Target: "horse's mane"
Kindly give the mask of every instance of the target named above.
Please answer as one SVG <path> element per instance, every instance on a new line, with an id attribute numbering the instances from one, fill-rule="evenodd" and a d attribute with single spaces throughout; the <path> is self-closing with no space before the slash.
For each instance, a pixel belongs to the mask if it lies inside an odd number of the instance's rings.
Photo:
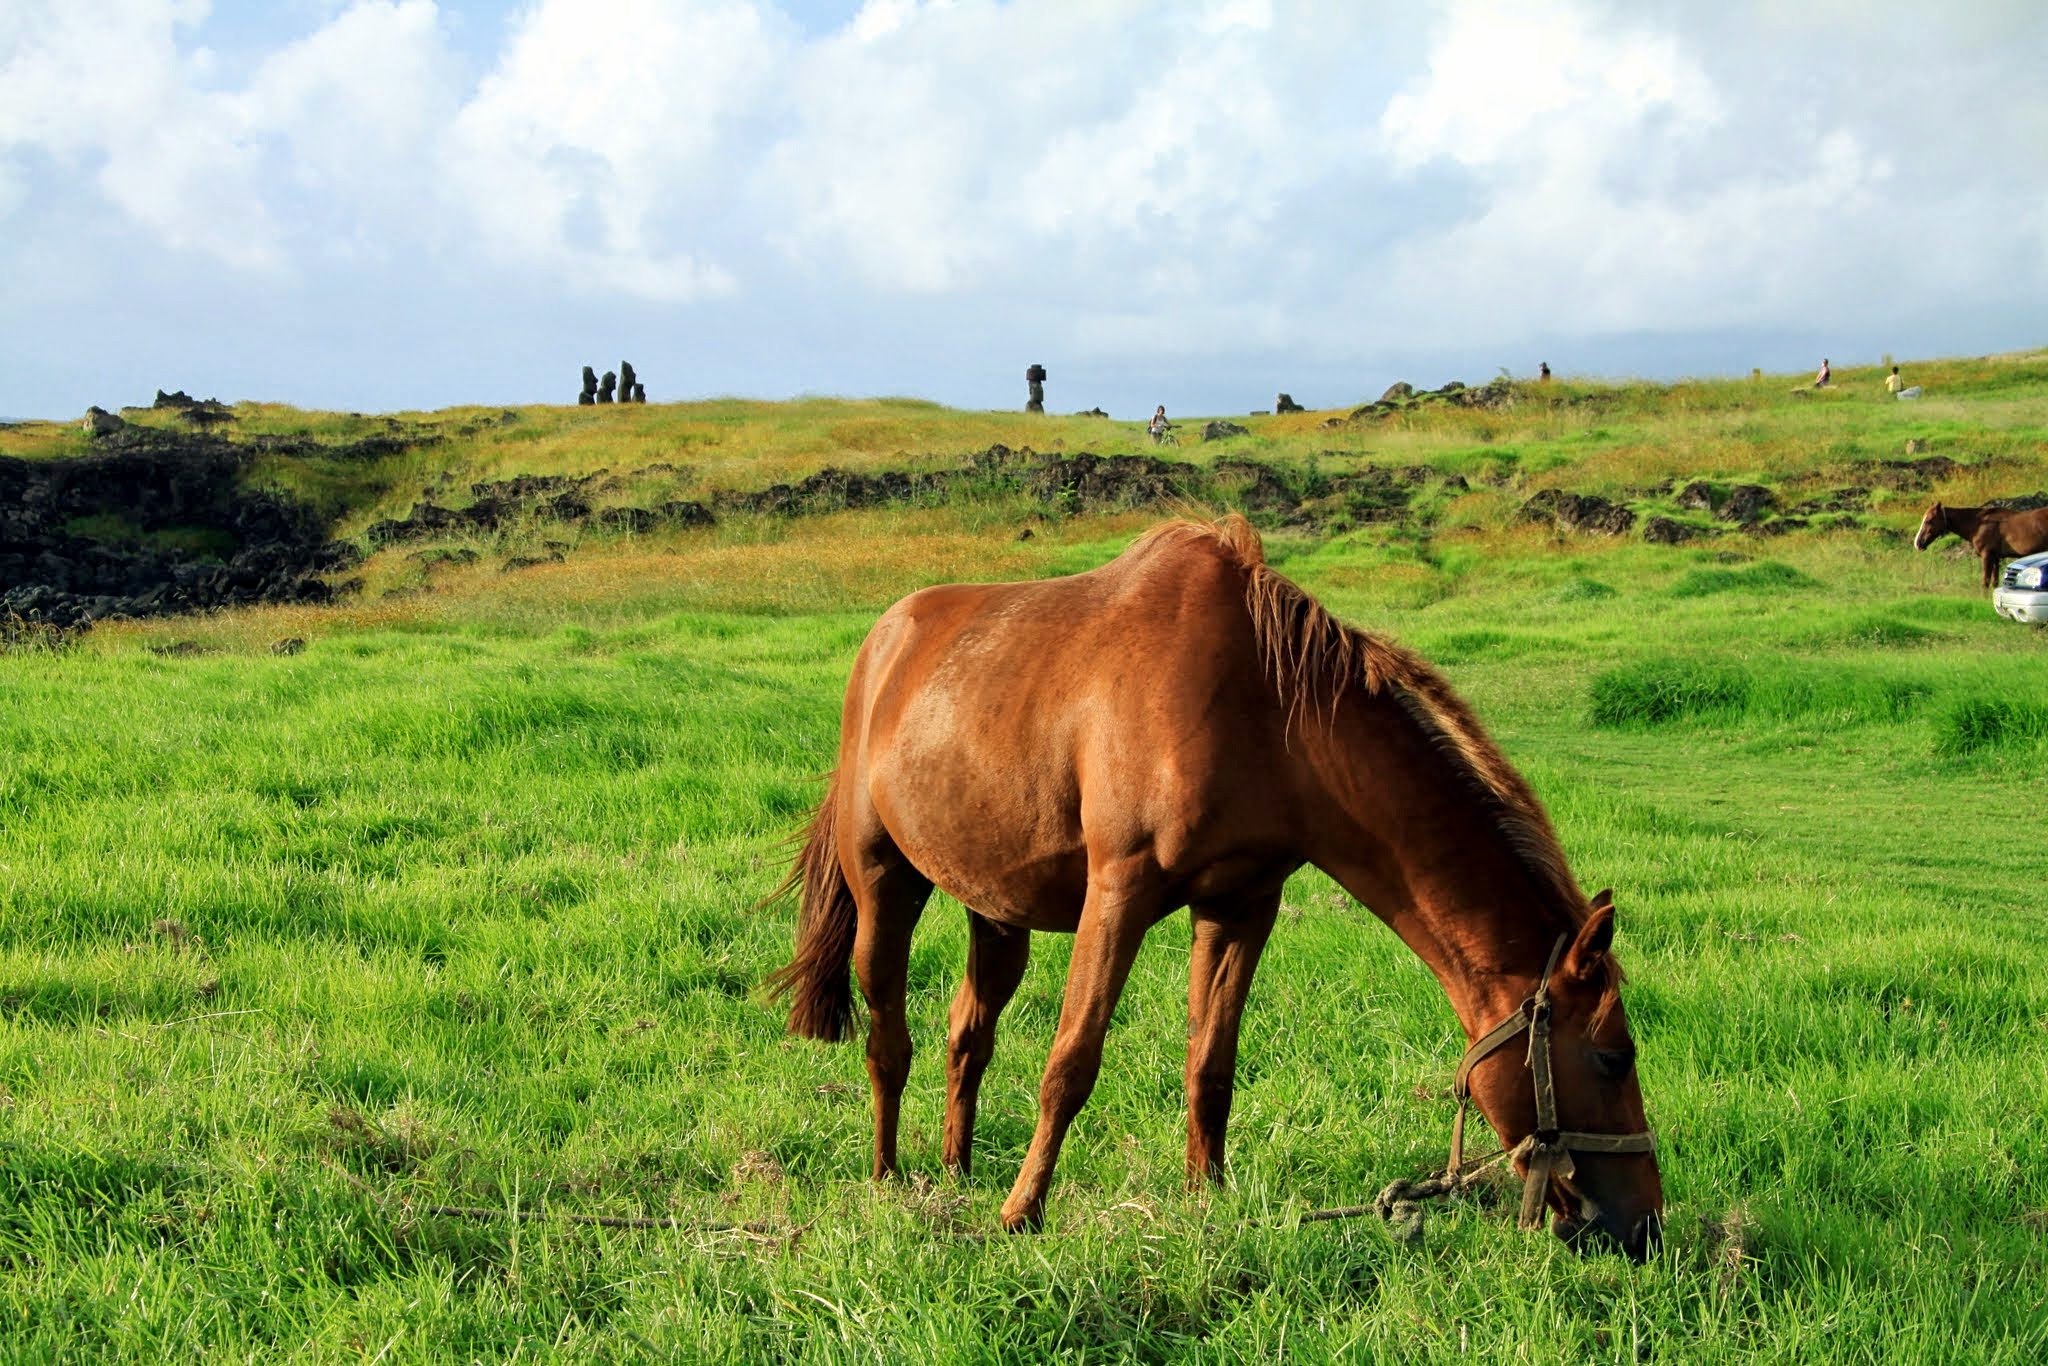
<path id="1" fill-rule="evenodd" d="M 1495 822 L 1534 880 L 1575 929 L 1591 914 L 1540 801 L 1445 679 L 1415 653 L 1344 624 L 1305 591 L 1265 563 L 1260 535 L 1242 516 L 1231 514 L 1216 522 L 1172 521 L 1150 530 L 1138 544 L 1208 542 L 1220 548 L 1247 573 L 1246 606 L 1264 663 L 1292 717 L 1333 711 L 1346 692 L 1360 685 L 1368 696 L 1391 696 L 1435 743 L 1437 748 L 1492 806 Z"/>

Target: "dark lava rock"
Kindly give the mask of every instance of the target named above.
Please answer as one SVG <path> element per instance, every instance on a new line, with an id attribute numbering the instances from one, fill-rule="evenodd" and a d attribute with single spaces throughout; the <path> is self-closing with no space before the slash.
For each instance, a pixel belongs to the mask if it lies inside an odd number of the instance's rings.
<path id="1" fill-rule="evenodd" d="M 1746 524 L 1743 529 L 1750 534 L 1769 537 L 1782 535 L 1797 530 L 1806 528 L 1809 524 L 1806 519 L 1788 516 L 1775 518 L 1771 520 Z"/>
<path id="2" fill-rule="evenodd" d="M 715 517 L 702 503 L 694 501 L 671 500 L 661 504 L 658 510 L 667 521 L 686 527 L 709 526 L 715 524 Z"/>
<path id="3" fill-rule="evenodd" d="M 643 534 L 653 530 L 663 522 L 660 514 L 652 510 L 628 507 L 606 508 L 597 515 L 598 524 L 606 529 L 624 531 L 630 534 Z"/>
<path id="4" fill-rule="evenodd" d="M 1527 501 L 1518 512 L 1516 520 L 1524 522 L 1550 521 L 1562 529 L 1614 535 L 1625 534 L 1634 526 L 1635 514 L 1629 509 L 1593 495 L 1579 495 L 1552 488 L 1541 490 Z"/>
<path id="5" fill-rule="evenodd" d="M 521 570 L 545 564 L 562 562 L 566 556 L 560 551 L 553 551 L 544 556 L 518 556 L 510 557 L 502 563 L 500 573 L 509 574 Z"/>
<path id="6" fill-rule="evenodd" d="M 312 510 L 279 493 L 242 487 L 251 449 L 216 438 L 128 426 L 97 443 L 92 455 L 31 461 L 0 457 L 0 614 L 70 628 L 107 618 L 152 616 L 262 602 L 325 601 L 333 591 L 315 576 L 350 566 L 358 557 L 353 547 L 327 542 L 324 525 Z M 75 528 L 112 526 L 105 538 Z"/>
<path id="7" fill-rule="evenodd" d="M 479 499 L 492 498 L 512 502 L 521 502 L 581 491 L 599 477 L 594 474 L 580 477 L 553 475 L 521 475 L 508 480 L 473 483 L 470 487 L 471 496 Z"/>
<path id="8" fill-rule="evenodd" d="M 1084 452 L 1067 459 L 1048 457 L 1028 472 L 1025 481 L 1026 491 L 1045 502 L 1071 505 L 1072 510 L 1090 511 L 1142 507 L 1183 498 L 1200 473 L 1191 465 L 1141 456 L 1103 457 Z"/>
<path id="9" fill-rule="evenodd" d="M 1271 512 L 1287 512 L 1295 508 L 1301 500 L 1272 467 L 1257 462 L 1238 460 L 1220 460 L 1212 468 L 1212 474 L 1223 482 L 1238 505 L 1248 511 Z"/>
<path id="10" fill-rule="evenodd" d="M 2033 493 L 1986 500 L 1983 507 L 2004 509 L 2012 511 L 2029 511 L 2048 506 L 2048 492 Z"/>
<path id="11" fill-rule="evenodd" d="M 1928 456 L 1917 460 L 1859 462 L 1854 468 L 1874 485 L 1897 491 L 1929 491 L 1936 482 L 1949 479 L 1960 467 L 1957 461 L 1947 456 Z"/>
<path id="12" fill-rule="evenodd" d="M 1249 430 L 1241 425 L 1220 419 L 1211 421 L 1202 426 L 1201 439 L 1205 442 L 1249 435 Z"/>
<path id="13" fill-rule="evenodd" d="M 1433 397 L 1449 403 L 1454 406 L 1491 411 L 1501 410 L 1514 406 L 1515 392 L 1512 383 L 1504 378 L 1497 378 L 1482 386 L 1469 388 L 1456 380 L 1437 391 Z"/>
<path id="14" fill-rule="evenodd" d="M 1643 530 L 1643 539 L 1651 544 L 1678 545 L 1706 534 L 1699 528 L 1664 517 L 1658 516 L 1646 520 Z"/>
<path id="15" fill-rule="evenodd" d="M 1391 384 L 1377 400 L 1377 404 L 1389 404 L 1398 403 L 1412 398 L 1416 392 L 1413 385 L 1404 381 Z"/>
<path id="16" fill-rule="evenodd" d="M 1777 506 L 1777 500 L 1770 490 L 1760 485 L 1744 484 L 1734 486 L 1715 514 L 1716 519 L 1748 526 L 1761 520 Z"/>
<path id="17" fill-rule="evenodd" d="M 1098 406 L 1075 414 L 1078 417 L 1085 417 L 1106 418 L 1110 415 Z"/>
<path id="18" fill-rule="evenodd" d="M 271 654 L 282 656 L 293 656 L 301 653 L 305 650 L 307 642 L 303 638 L 289 637 L 273 641 L 270 647 Z"/>
<path id="19" fill-rule="evenodd" d="M 1809 500 L 1788 508 L 1787 512 L 1794 516 L 1810 516 L 1826 513 L 1844 513 L 1867 512 L 1870 506 L 1870 490 L 1856 485 L 1835 490 L 1819 498 Z"/>
<path id="20" fill-rule="evenodd" d="M 1680 509 L 1713 513 L 1716 505 L 1713 489 L 1705 482 L 1696 480 L 1687 484 L 1675 494 L 1674 500 Z"/>
<path id="21" fill-rule="evenodd" d="M 82 428 L 90 437 L 101 438 L 113 435 L 128 425 L 123 419 L 97 406 L 88 408 L 82 423 Z"/>
<path id="22" fill-rule="evenodd" d="M 1306 411 L 1303 407 L 1294 400 L 1290 394 L 1283 392 L 1277 395 L 1274 412 L 1281 415 Z"/>
<path id="23" fill-rule="evenodd" d="M 1469 492 L 1470 486 L 1465 476 L 1453 473 L 1444 477 L 1441 487 L 1448 492 L 1460 493 Z"/>

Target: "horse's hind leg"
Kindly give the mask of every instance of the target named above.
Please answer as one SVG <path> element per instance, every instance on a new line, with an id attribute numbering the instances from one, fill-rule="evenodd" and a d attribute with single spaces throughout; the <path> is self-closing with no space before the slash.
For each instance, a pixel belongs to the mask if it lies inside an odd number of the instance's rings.
<path id="1" fill-rule="evenodd" d="M 970 1170 L 979 1086 L 994 1049 L 997 1020 L 1021 981 L 1029 956 L 1029 930 L 1000 924 L 969 910 L 970 943 L 965 976 L 951 1008 L 947 1059 L 948 1095 L 942 1154 L 945 1165 L 965 1174 Z"/>
<path id="2" fill-rule="evenodd" d="M 877 831 L 862 838 L 849 871 L 850 886 L 858 908 L 858 924 L 853 953 L 853 969 L 870 1013 L 867 1054 L 874 1110 L 874 1178 L 894 1175 L 901 1096 L 910 1072 L 912 1047 L 906 1019 L 907 970 L 912 935 L 932 885 L 905 860 L 886 835 Z"/>
<path id="3" fill-rule="evenodd" d="M 1191 1188 L 1205 1180 L 1221 1183 L 1224 1172 L 1225 1131 L 1232 1102 L 1240 1022 L 1252 979 L 1276 916 L 1281 893 L 1277 889 L 1223 903 L 1198 903 L 1191 907 L 1193 921 L 1190 963 L 1188 1048 L 1186 1070 L 1188 1106 L 1187 1181 Z"/>

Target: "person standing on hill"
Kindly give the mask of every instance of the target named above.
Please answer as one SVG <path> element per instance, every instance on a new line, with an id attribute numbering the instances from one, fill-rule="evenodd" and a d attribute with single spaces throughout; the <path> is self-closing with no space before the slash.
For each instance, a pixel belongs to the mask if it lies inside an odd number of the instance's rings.
<path id="1" fill-rule="evenodd" d="M 1890 373 L 1885 382 L 1886 391 L 1890 394 L 1895 396 L 1905 387 L 1897 365 L 1891 367 Z"/>
<path id="2" fill-rule="evenodd" d="M 1551 370 L 1546 361 L 1539 364 L 1539 382 L 1547 383 L 1552 379 Z"/>
<path id="3" fill-rule="evenodd" d="M 1151 440 L 1156 444 L 1163 441 L 1170 425 L 1163 405 L 1159 405 L 1155 410 L 1148 427 Z"/>
<path id="4" fill-rule="evenodd" d="M 1824 358 L 1813 385 L 1814 388 L 1827 387 L 1831 382 L 1831 371 L 1829 359 Z"/>

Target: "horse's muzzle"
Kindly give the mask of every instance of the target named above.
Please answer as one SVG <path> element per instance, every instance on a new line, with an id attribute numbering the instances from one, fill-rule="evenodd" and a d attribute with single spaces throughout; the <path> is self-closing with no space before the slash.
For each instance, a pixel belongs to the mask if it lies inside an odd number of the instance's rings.
<path id="1" fill-rule="evenodd" d="M 1619 1252 L 1638 1264 L 1647 1260 L 1661 1246 L 1662 1218 L 1657 1212 L 1642 1215 L 1624 1230 L 1616 1228 L 1603 1213 L 1586 1219 L 1569 1218 L 1561 1213 L 1553 1216 L 1552 1231 L 1572 1249 L 1582 1255 L 1591 1252 Z"/>

